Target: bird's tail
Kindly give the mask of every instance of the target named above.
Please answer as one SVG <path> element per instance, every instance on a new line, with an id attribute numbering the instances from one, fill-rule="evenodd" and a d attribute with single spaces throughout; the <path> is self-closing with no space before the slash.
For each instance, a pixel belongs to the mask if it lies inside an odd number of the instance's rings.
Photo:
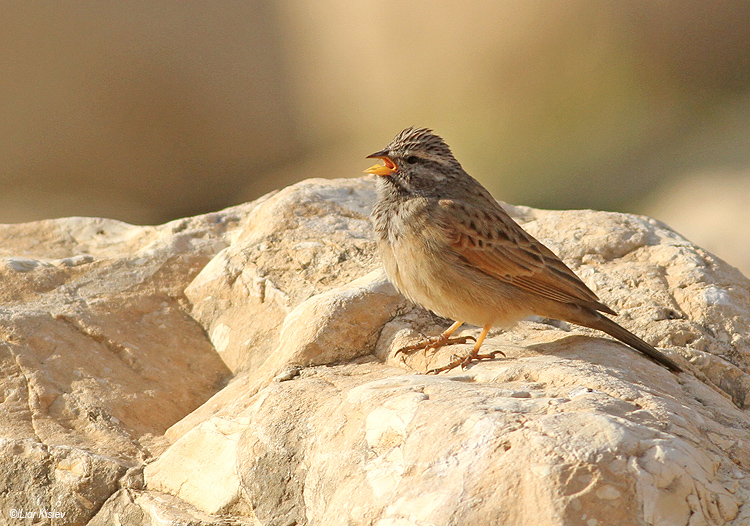
<path id="1" fill-rule="evenodd" d="M 604 332 L 630 346 L 664 366 L 675 373 L 684 371 L 678 364 L 656 349 L 612 320 L 597 312 L 595 319 L 587 317 L 586 323 L 576 322 L 581 324 Z"/>

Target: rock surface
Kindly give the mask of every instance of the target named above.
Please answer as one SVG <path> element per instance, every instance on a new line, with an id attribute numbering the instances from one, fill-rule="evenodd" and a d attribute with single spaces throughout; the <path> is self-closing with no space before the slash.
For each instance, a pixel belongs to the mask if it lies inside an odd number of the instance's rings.
<path id="1" fill-rule="evenodd" d="M 750 282 L 738 271 L 655 221 L 644 217 L 588 211 L 554 212 L 507 206 L 520 223 L 565 260 L 603 300 L 621 314 L 616 320 L 685 365 L 689 371 L 677 376 L 596 331 L 534 318 L 507 332 L 491 331 L 485 349 L 501 349 L 508 356 L 435 377 L 418 374 L 470 349 L 461 345 L 431 354 L 396 355 L 396 349 L 444 329 L 450 323 L 406 302 L 385 279 L 374 252 L 368 215 L 374 199 L 373 181 L 361 180 L 309 180 L 240 207 L 155 227 L 136 227 L 110 221 L 78 218 L 0 227 L 5 259 L 0 328 L 3 332 L 2 477 L 10 491 L 0 494 L 1 510 L 40 508 L 66 513 L 56 524 L 298 525 L 602 524 L 747 524 L 750 520 L 750 420 L 745 409 L 750 382 Z M 477 335 L 478 329 L 464 326 L 462 333 Z"/>
<path id="2" fill-rule="evenodd" d="M 671 180 L 650 196 L 645 212 L 660 218 L 686 235 L 692 240 L 736 266 L 746 275 L 750 275 L 750 230 L 737 226 L 750 224 L 750 209 L 747 205 L 750 200 L 750 171 L 730 172 L 713 172 L 696 174 L 676 180 Z"/>
<path id="3" fill-rule="evenodd" d="M 183 290 L 214 254 L 229 243 L 228 237 L 253 204 L 215 214 L 172 222 L 158 227 L 137 227 L 110 220 L 79 218 L 0 226 L 0 371 L 0 457 L 0 477 L 4 490 L 0 494 L 0 524 L 12 510 L 53 510 L 65 515 L 57 524 L 85 524 L 117 487 L 142 484 L 142 463 L 163 451 L 165 430 L 216 392 L 229 378 L 231 373 L 215 353 L 201 326 L 186 314 Z"/>

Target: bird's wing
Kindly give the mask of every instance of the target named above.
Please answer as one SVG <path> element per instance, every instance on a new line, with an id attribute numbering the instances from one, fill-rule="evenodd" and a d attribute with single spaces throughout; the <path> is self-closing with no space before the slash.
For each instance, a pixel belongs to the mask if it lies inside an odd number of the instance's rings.
<path id="1" fill-rule="evenodd" d="M 600 302 L 597 296 L 550 250 L 520 227 L 499 205 L 478 207 L 466 202 L 444 198 L 437 203 L 441 210 L 439 223 L 451 248 L 468 264 L 497 279 L 522 289 L 559 302 L 581 304 L 606 313 L 615 314 L 610 308 Z"/>

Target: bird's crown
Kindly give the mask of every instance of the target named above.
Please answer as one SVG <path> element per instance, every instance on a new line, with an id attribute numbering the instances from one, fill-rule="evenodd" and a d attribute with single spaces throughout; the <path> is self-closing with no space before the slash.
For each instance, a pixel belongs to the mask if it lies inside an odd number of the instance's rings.
<path id="1" fill-rule="evenodd" d="M 425 128 L 408 127 L 400 132 L 387 147 L 388 151 L 395 155 L 403 155 L 408 153 L 421 152 L 431 157 L 442 158 L 446 160 L 455 160 L 450 148 L 442 138 L 434 133 L 431 129 Z"/>

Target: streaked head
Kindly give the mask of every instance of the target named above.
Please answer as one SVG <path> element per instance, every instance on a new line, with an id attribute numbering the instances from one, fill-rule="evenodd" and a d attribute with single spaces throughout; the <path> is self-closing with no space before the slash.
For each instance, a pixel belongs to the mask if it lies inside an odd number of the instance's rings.
<path id="1" fill-rule="evenodd" d="M 366 157 L 381 159 L 384 165 L 377 164 L 364 171 L 386 178 L 398 186 L 402 186 L 407 190 L 423 190 L 455 176 L 457 172 L 462 172 L 462 168 L 453 155 L 449 147 L 441 137 L 433 133 L 431 129 L 410 127 L 400 132 L 386 148 Z"/>

